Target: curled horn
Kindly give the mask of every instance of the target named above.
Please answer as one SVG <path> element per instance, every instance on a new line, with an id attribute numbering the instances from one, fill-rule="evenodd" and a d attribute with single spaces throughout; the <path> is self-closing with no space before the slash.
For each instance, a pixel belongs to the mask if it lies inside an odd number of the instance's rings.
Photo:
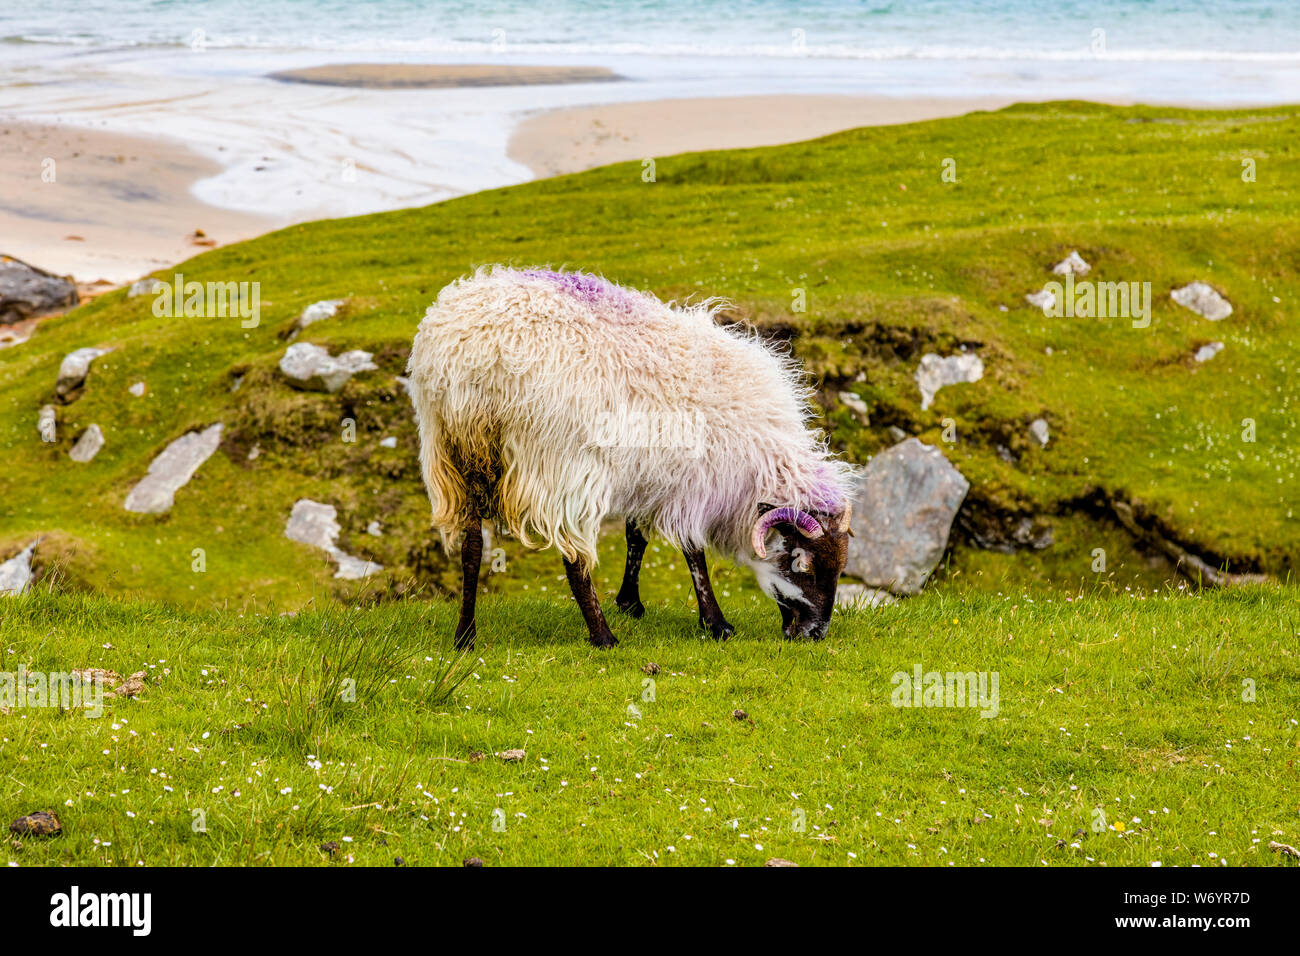
<path id="1" fill-rule="evenodd" d="M 752 534 L 752 543 L 754 550 L 759 558 L 766 558 L 764 539 L 768 530 L 773 526 L 780 523 L 792 523 L 806 538 L 815 539 L 820 537 L 825 533 L 817 520 L 807 513 L 793 507 L 783 507 L 770 510 L 760 516 L 754 526 Z"/>

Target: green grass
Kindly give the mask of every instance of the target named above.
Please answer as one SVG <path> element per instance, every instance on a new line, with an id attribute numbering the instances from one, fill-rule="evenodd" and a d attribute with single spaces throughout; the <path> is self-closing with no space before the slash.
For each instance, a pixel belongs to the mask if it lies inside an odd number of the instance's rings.
<path id="1" fill-rule="evenodd" d="M 1205 111 L 1066 103 L 1029 105 L 918 124 L 863 129 L 791 146 L 659 158 L 656 183 L 642 182 L 642 163 L 623 164 L 400 212 L 306 224 L 199 256 L 160 277 L 261 283 L 262 325 L 246 331 L 237 318 L 157 319 L 150 299 L 117 292 L 44 324 L 25 346 L 0 351 L 1 558 L 45 533 L 38 561 L 61 566 L 73 586 L 200 608 L 241 607 L 253 599 L 291 610 L 319 594 L 355 597 L 322 556 L 281 536 L 292 502 L 306 495 L 338 505 L 345 548 L 383 563 L 388 591 L 450 592 L 457 577 L 428 531 L 409 406 L 396 381 L 421 314 L 443 284 L 481 263 L 550 264 L 591 270 L 665 296 L 724 295 L 734 315 L 789 339 L 818 385 L 821 421 L 836 449 L 858 462 L 892 443 L 891 424 L 940 447 L 973 483 L 965 514 L 976 523 L 1022 514 L 1054 527 L 1056 543 L 1043 552 L 982 552 L 959 526 L 943 573 L 972 586 L 996 588 L 1004 580 L 1061 592 L 1094 585 L 1093 550 L 1107 550 L 1107 583 L 1152 588 L 1174 575 L 1085 503 L 1097 490 L 1136 501 L 1144 518 L 1216 563 L 1288 578 L 1300 553 L 1294 381 L 1300 376 L 1295 290 L 1300 279 L 1300 122 L 1295 108 Z M 1051 278 L 1048 268 L 1075 247 L 1095 266 L 1090 279 L 1152 283 L 1152 327 L 1134 330 L 1127 320 L 1046 318 L 1022 298 Z M 374 350 L 382 371 L 357 377 L 337 396 L 299 394 L 276 379 L 285 328 L 308 302 L 347 295 L 345 314 L 309 328 L 305 341 Z M 224 421 L 227 440 L 162 518 L 126 514 L 120 505 L 153 456 L 186 429 Z M 43 446 L 36 437 L 36 409 L 52 398 L 58 361 L 73 348 L 98 342 L 118 349 L 94 365 L 84 397 L 60 410 L 60 442 Z M 913 375 L 923 351 L 949 352 L 976 343 L 988 367 L 984 381 L 943 390 L 923 413 Z M 553 565 L 504 541 L 509 568 L 487 582 L 492 594 L 536 594 Z M 1170 302 L 1169 290 L 1197 278 L 1212 282 L 1234 303 L 1233 317 L 1213 324 Z M 103 428 L 108 445 L 90 466 L 68 461 L 70 443 L 93 421 Z M 869 402 L 870 425 L 859 424 L 835 396 L 850 389 Z M 647 591 L 675 597 L 683 577 L 649 569 Z M 1034 447 L 1025 426 L 1041 414 L 1050 421 L 1052 444 Z M 1218 339 L 1227 349 L 1204 366 L 1189 360 L 1197 346 Z M 190 573 L 193 548 L 206 550 L 207 573 Z M 345 418 L 357 421 L 357 443 L 341 441 Z M 1256 182 L 1242 181 L 1244 158 L 1256 161 Z M 385 523 L 383 539 L 363 533 L 372 518 Z M 956 161 L 957 182 L 941 178 L 947 158 Z M 126 389 L 142 379 L 150 392 L 137 400 Z M 798 288 L 807 296 L 807 311 L 791 311 Z M 957 440 L 942 441 L 944 419 L 952 420 Z M 1255 441 L 1243 441 L 1244 420 L 1255 422 Z"/>
<path id="2" fill-rule="evenodd" d="M 25 865 L 292 864 L 456 864 L 473 855 L 495 864 L 753 865 L 778 856 L 803 864 L 1279 865 L 1268 840 L 1297 844 L 1295 751 L 1300 742 L 1300 615 L 1293 600 L 1271 588 L 1227 592 L 1042 596 L 934 591 L 899 606 L 841 616 L 824 643 L 779 640 L 775 609 L 753 600 L 729 602 L 738 634 L 725 644 L 702 638 L 683 602 L 652 602 L 644 620 L 613 620 L 621 644 L 608 653 L 591 649 L 572 603 L 506 598 L 486 600 L 470 674 L 448 697 L 443 682 L 454 609 L 446 603 L 394 602 L 356 613 L 332 606 L 287 616 L 188 611 L 42 590 L 6 604 L 0 630 L 5 667 L 52 672 L 86 666 L 149 671 L 147 687 L 137 699 L 109 700 L 101 718 L 47 708 L 18 709 L 3 718 L 3 807 L 10 819 L 40 808 L 60 813 L 64 835 L 5 844 L 0 859 Z M 891 674 L 922 669 L 998 672 L 999 708 L 989 719 L 972 709 L 894 708 Z M 358 682 L 355 703 L 329 702 L 332 687 L 348 676 Z M 351 655 L 349 634 L 363 635 L 373 649 Z M 524 761 L 506 764 L 493 753 L 524 748 Z M 304 697 L 323 710 L 304 722 Z M 332 860 L 318 847 L 333 840 L 341 847 Z M 660 666 L 649 694 L 646 663 Z"/>

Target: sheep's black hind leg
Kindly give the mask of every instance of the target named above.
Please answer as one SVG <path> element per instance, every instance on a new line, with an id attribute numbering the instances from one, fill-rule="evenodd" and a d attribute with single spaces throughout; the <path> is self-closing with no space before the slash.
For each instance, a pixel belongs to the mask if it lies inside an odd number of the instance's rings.
<path id="1" fill-rule="evenodd" d="M 703 550 L 684 550 L 683 553 L 690 571 L 696 594 L 701 626 L 710 631 L 714 638 L 725 639 L 734 634 L 734 627 L 727 622 L 718 604 L 711 585 L 705 557 Z"/>
<path id="2" fill-rule="evenodd" d="M 480 518 L 476 515 L 471 517 L 467 523 L 461 545 L 462 579 L 462 597 L 460 615 L 455 637 L 455 644 L 458 649 L 473 648 L 476 634 L 475 610 L 478 578 L 481 564 L 483 543 Z"/>
<path id="3" fill-rule="evenodd" d="M 627 555 L 624 575 L 621 587 L 615 599 L 615 603 L 621 610 L 635 618 L 642 617 L 645 609 L 639 597 L 639 574 L 643 556 L 647 542 L 633 518 L 627 518 L 626 525 Z"/>
<path id="4" fill-rule="evenodd" d="M 598 647 L 611 647 L 618 643 L 609 628 L 600 606 L 588 570 L 579 563 L 564 559 L 564 564 L 569 584 L 588 627 L 590 643 Z"/>

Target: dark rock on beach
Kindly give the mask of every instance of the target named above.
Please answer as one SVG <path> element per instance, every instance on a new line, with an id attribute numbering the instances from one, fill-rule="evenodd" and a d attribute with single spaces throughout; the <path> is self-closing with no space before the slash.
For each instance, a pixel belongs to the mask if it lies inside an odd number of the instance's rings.
<path id="1" fill-rule="evenodd" d="M 79 303 L 76 285 L 69 279 L 57 276 L 6 255 L 0 255 L 0 325 L 13 324 L 27 319 L 68 308 Z"/>

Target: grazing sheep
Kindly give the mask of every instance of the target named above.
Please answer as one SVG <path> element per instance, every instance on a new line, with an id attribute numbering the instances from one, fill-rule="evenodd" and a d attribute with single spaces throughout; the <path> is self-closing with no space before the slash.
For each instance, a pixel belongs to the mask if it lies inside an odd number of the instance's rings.
<path id="1" fill-rule="evenodd" d="M 457 644 L 472 645 L 483 520 L 497 521 L 529 547 L 554 545 L 561 553 L 571 588 L 596 646 L 615 645 L 590 579 L 601 522 L 612 515 L 627 518 L 628 556 L 618 607 L 639 617 L 637 578 L 645 542 L 641 529 L 653 530 L 682 548 L 691 571 L 703 625 L 719 638 L 732 632 L 713 596 L 703 552 L 706 545 L 751 567 L 764 591 L 777 601 L 787 637 L 824 637 L 847 554 L 850 472 L 809 428 L 808 392 L 795 363 L 748 332 L 715 324 L 716 303 L 674 306 L 589 274 L 498 267 L 482 269 L 443 288 L 416 333 L 407 373 L 419 430 L 421 467 L 432 505 L 432 521 L 447 545 L 462 536 L 463 594 Z"/>

